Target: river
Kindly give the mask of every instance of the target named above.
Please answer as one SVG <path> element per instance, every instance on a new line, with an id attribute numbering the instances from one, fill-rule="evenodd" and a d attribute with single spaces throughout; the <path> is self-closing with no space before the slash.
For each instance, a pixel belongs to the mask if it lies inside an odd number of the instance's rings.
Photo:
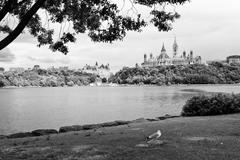
<path id="1" fill-rule="evenodd" d="M 53 128 L 57 129 L 61 126 L 79 124 L 84 124 L 106 122 L 116 120 L 131 120 L 143 117 L 146 118 L 153 118 L 158 116 L 162 116 L 166 114 L 175 115 L 179 115 L 186 100 L 195 95 L 201 94 L 205 94 L 208 92 L 215 92 L 240 93 L 240 85 L 192 85 L 188 86 L 168 86 L 158 87 L 154 86 L 144 87 L 135 86 L 125 87 L 87 87 L 53 88 L 26 88 L 0 89 L 0 135 L 24 131 L 30 131 L 36 129 L 40 129 Z"/>

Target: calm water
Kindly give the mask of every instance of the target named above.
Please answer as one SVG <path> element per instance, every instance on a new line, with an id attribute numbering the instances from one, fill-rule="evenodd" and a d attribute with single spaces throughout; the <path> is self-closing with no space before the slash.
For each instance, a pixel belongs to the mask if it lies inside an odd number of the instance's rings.
<path id="1" fill-rule="evenodd" d="M 240 85 L 233 86 L 231 85 L 226 85 L 206 86 L 203 85 L 199 86 L 182 86 L 160 87 L 87 87 L 65 88 L 29 88 L 7 89 L 0 89 L 0 135 L 5 134 L 22 131 L 28 131 L 41 128 L 54 128 L 58 129 L 61 126 L 77 124 L 83 124 L 104 122 L 116 120 L 131 120 L 142 117 L 150 118 L 160 116 L 167 114 L 174 115 L 179 115 L 185 101 L 191 97 L 201 93 L 195 92 L 189 92 L 188 89 L 199 89 L 208 92 L 230 92 L 240 93 Z"/>

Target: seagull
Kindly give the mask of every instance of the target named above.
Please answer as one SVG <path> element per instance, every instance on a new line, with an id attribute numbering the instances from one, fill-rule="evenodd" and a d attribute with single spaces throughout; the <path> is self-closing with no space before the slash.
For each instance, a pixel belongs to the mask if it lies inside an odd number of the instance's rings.
<path id="1" fill-rule="evenodd" d="M 158 131 L 147 137 L 146 140 L 149 142 L 155 140 L 156 140 L 162 136 L 160 135 L 162 135 L 160 130 L 158 130 Z"/>

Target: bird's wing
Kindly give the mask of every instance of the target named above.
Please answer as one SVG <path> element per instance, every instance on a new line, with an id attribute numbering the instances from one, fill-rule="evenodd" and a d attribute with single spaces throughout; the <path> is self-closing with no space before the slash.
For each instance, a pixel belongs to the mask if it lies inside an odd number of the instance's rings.
<path id="1" fill-rule="evenodd" d="M 156 133 L 154 133 L 147 138 L 153 138 L 157 136 L 159 134 Z"/>

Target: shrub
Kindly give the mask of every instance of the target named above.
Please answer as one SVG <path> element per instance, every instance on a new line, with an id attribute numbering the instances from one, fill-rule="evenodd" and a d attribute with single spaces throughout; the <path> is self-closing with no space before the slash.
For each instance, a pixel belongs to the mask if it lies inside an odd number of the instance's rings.
<path id="1" fill-rule="evenodd" d="M 107 81 L 107 78 L 103 77 L 105 78 L 102 78 L 102 83 L 107 83 L 108 79 Z"/>
<path id="2" fill-rule="evenodd" d="M 220 93 L 215 95 L 210 96 L 206 96 L 204 95 L 192 97 L 193 98 L 189 99 L 183 107 L 182 112 L 182 116 L 203 116 L 216 115 L 229 114 L 236 113 L 240 113 L 240 94 L 234 95 L 236 94 L 224 94 Z"/>
<path id="3" fill-rule="evenodd" d="M 5 82 L 0 81 L 0 88 L 5 86 L 4 83 Z"/>

